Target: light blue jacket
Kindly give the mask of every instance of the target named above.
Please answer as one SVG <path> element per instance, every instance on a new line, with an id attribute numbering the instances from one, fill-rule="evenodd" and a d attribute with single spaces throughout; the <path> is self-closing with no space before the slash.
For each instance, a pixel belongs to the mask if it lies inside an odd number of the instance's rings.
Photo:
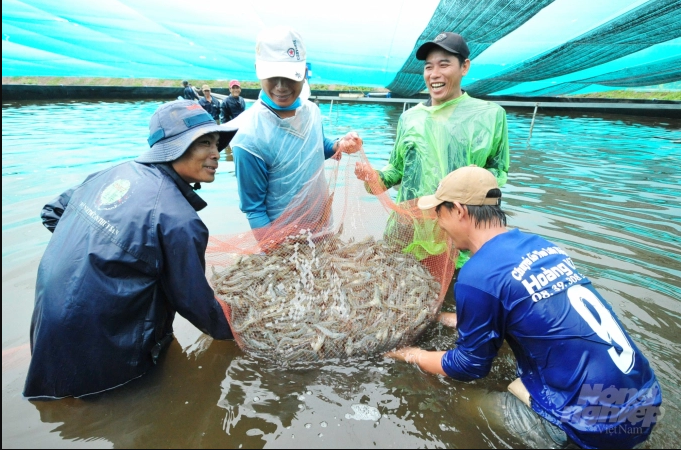
<path id="1" fill-rule="evenodd" d="M 335 141 L 325 138 L 323 134 L 321 113 L 317 105 L 307 100 L 302 100 L 302 105 L 297 109 L 294 117 L 283 119 L 259 100 L 238 118 L 241 120 L 239 130 L 231 142 L 238 185 L 241 211 L 246 213 L 252 230 L 265 227 L 278 218 L 295 198 L 297 203 L 321 195 L 326 196 L 327 187 L 322 168 L 325 160 L 334 155 L 333 146 Z"/>

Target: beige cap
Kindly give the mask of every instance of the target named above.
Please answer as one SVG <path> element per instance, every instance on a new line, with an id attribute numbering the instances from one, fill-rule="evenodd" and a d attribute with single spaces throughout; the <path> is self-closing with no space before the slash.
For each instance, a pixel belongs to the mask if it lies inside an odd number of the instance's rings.
<path id="1" fill-rule="evenodd" d="M 460 168 L 450 173 L 440 182 L 434 195 L 424 196 L 418 199 L 418 207 L 423 210 L 431 209 L 446 201 L 449 202 L 458 202 L 461 204 L 478 206 L 485 205 L 498 205 L 501 197 L 487 197 L 489 191 L 493 189 L 499 189 L 497 181 L 493 174 L 489 171 L 474 165 Z"/>
<path id="2" fill-rule="evenodd" d="M 206 91 L 206 90 L 210 91 L 211 90 L 209 86 L 210 85 L 204 84 L 202 87 L 202 91 Z"/>

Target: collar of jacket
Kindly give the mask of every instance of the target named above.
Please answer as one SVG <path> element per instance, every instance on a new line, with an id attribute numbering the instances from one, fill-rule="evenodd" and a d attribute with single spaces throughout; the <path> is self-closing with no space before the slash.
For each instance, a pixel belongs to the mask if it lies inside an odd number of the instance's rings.
<path id="1" fill-rule="evenodd" d="M 261 102 L 262 105 L 280 119 L 281 119 L 281 117 L 275 109 L 274 109 L 264 102 Z"/>
<path id="2" fill-rule="evenodd" d="M 173 168 L 170 163 L 156 163 L 155 166 L 167 174 L 176 184 L 182 194 L 196 211 L 200 211 L 208 205 L 194 190 L 191 185 L 182 179 Z"/>
<path id="3" fill-rule="evenodd" d="M 423 105 L 429 107 L 433 106 L 432 105 L 432 97 L 428 97 L 428 99 L 424 102 L 422 102 Z M 466 93 L 467 92 L 463 89 L 461 89 L 462 93 L 462 96 L 459 97 L 462 97 L 464 93 L 465 95 Z"/>

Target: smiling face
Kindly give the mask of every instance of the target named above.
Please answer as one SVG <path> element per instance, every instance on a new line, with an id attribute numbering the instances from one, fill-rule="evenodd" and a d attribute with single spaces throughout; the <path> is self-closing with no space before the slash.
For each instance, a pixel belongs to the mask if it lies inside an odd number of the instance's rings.
<path id="1" fill-rule="evenodd" d="M 462 95 L 461 86 L 461 81 L 464 75 L 466 75 L 470 66 L 470 60 L 466 59 L 462 65 L 456 56 L 440 48 L 434 48 L 428 55 L 425 62 L 424 71 L 424 79 L 432 100 L 434 106 L 439 105 Z"/>
<path id="2" fill-rule="evenodd" d="M 196 139 L 180 158 L 172 162 L 172 166 L 182 179 L 189 183 L 200 182 L 205 182 L 209 183 L 214 181 L 219 158 L 218 144 L 219 138 L 219 133 L 208 133 Z"/>
<path id="3" fill-rule="evenodd" d="M 282 77 L 272 77 L 274 78 L 261 79 L 261 87 L 274 103 L 283 108 L 291 106 L 300 95 L 304 84 L 304 80 L 298 81 Z"/>

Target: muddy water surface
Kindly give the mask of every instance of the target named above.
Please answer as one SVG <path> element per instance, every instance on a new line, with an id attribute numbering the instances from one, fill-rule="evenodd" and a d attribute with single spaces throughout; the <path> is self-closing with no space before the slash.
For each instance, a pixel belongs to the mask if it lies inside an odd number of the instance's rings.
<path id="1" fill-rule="evenodd" d="M 467 384 L 422 373 L 411 365 L 375 358 L 283 367 L 244 355 L 234 343 L 210 340 L 182 318 L 176 320 L 176 339 L 154 371 L 114 391 L 82 400 L 28 402 L 20 395 L 29 359 L 28 334 L 37 266 L 50 236 L 38 219 L 43 204 L 95 171 L 137 156 L 145 147 L 149 118 L 160 102 L 114 102 L 4 103 L 2 110 L 2 250 L 3 448 L 30 447 L 169 447 L 294 448 L 434 447 L 467 448 L 524 447 L 504 430 L 489 426 L 486 414 L 472 406 L 490 391 L 503 391 L 514 376 L 514 358 L 504 345 L 489 377 Z M 663 388 L 665 414 L 645 447 L 676 448 L 681 440 L 681 228 L 681 121 L 627 116 L 538 115 L 529 144 L 530 113 L 508 110 L 512 170 L 503 193 L 510 226 L 542 235 L 562 246 L 608 300 L 635 341 L 651 361 Z M 367 154 L 378 168 L 387 162 L 402 106 L 336 104 L 330 117 L 328 104 L 321 104 L 326 134 L 332 138 L 354 128 L 364 138 Z M 247 229 L 247 222 L 239 210 L 233 163 L 222 160 L 216 181 L 199 192 L 210 205 L 200 214 L 213 234 L 226 234 Z M 450 349 L 456 336 L 435 324 L 419 342 L 431 349 Z"/>

